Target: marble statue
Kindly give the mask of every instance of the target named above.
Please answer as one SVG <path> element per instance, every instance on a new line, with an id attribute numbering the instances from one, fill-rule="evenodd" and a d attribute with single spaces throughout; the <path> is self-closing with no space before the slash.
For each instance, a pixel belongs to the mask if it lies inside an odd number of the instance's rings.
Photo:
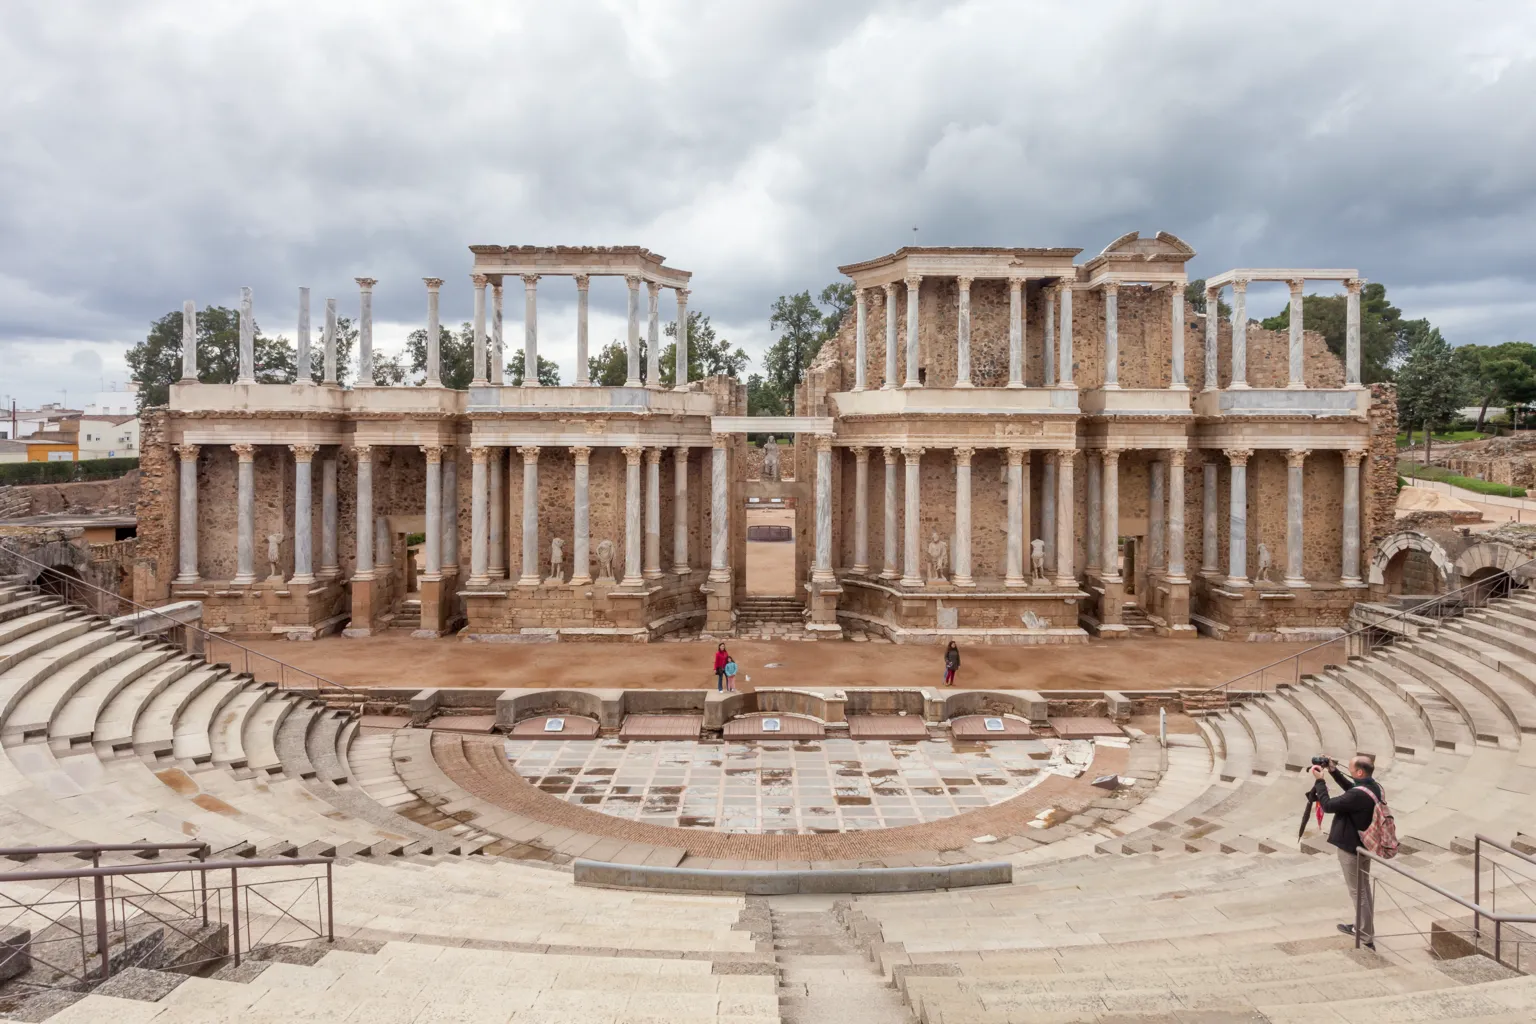
<path id="1" fill-rule="evenodd" d="M 1044 551 L 1045 545 L 1043 540 L 1035 537 L 1030 543 L 1031 552 L 1030 556 L 1032 575 L 1032 580 L 1041 581 L 1046 580 L 1045 569 L 1045 555 Z"/>
<path id="2" fill-rule="evenodd" d="M 1049 623 L 1034 612 L 1032 611 L 1026 611 L 1022 617 L 1022 621 L 1026 629 L 1036 630 L 1049 628 Z"/>
<path id="3" fill-rule="evenodd" d="M 1261 542 L 1258 545 L 1258 569 L 1256 578 L 1258 582 L 1273 583 L 1273 566 L 1271 553 L 1265 543 Z"/>
<path id="4" fill-rule="evenodd" d="M 268 534 L 267 539 L 267 554 L 271 578 L 280 578 L 281 575 L 279 571 L 280 546 L 282 538 L 282 534 Z"/>
<path id="5" fill-rule="evenodd" d="M 562 568 L 564 543 L 563 538 L 557 537 L 551 541 L 550 558 L 551 573 L 549 581 L 557 584 L 563 582 Z"/>
<path id="6" fill-rule="evenodd" d="M 943 540 L 935 530 L 931 534 L 931 539 L 927 547 L 927 552 L 929 559 L 929 581 L 942 582 L 947 581 L 947 574 L 949 550 L 948 544 Z"/>
<path id="7" fill-rule="evenodd" d="M 761 475 L 762 481 L 777 481 L 780 477 L 780 467 L 779 463 L 780 457 L 779 446 L 774 436 L 770 434 L 764 446 L 764 454 Z"/>
<path id="8" fill-rule="evenodd" d="M 616 582 L 613 573 L 613 562 L 615 551 L 614 543 L 606 538 L 599 541 L 596 550 L 596 554 L 599 568 L 598 581 Z"/>

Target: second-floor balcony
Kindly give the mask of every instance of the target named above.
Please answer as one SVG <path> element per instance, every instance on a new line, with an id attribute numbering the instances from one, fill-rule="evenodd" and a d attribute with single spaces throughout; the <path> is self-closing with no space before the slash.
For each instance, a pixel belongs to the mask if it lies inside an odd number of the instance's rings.
<path id="1" fill-rule="evenodd" d="M 1369 390 L 1361 387 L 1332 389 L 1312 388 L 1231 388 L 1203 391 L 1194 399 L 1194 414 L 1203 418 L 1219 417 L 1286 418 L 1298 417 L 1366 419 L 1371 401 Z"/>

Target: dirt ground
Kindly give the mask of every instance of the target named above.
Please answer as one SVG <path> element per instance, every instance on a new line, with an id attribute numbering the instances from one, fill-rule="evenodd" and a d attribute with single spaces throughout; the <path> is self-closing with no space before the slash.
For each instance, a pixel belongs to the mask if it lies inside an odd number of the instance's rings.
<path id="1" fill-rule="evenodd" d="M 427 641 L 399 634 L 353 639 L 333 637 L 310 642 L 251 641 L 249 648 L 345 685 L 401 687 L 459 686 L 504 688 L 591 687 L 686 689 L 712 686 L 713 642 L 662 642 L 645 645 L 589 643 L 523 644 L 469 643 L 450 637 Z M 1312 646 L 1298 643 L 1240 643 L 1202 640 L 1137 639 L 1073 645 L 963 647 L 958 684 L 966 688 L 1059 690 L 1082 689 L 1157 689 L 1212 686 L 1285 659 Z M 941 686 L 943 652 L 937 647 L 848 642 L 734 641 L 727 645 L 740 666 L 739 689 L 768 686 Z M 1317 650 L 1303 660 L 1303 673 L 1346 660 L 1342 642 Z M 1287 662 L 1265 673 L 1268 686 L 1293 678 L 1295 663 Z M 274 663 L 257 662 L 249 666 L 258 678 L 278 680 L 280 672 Z M 302 686 L 303 680 L 284 674 L 282 681 Z M 232 664 L 242 669 L 242 656 L 236 651 Z"/>

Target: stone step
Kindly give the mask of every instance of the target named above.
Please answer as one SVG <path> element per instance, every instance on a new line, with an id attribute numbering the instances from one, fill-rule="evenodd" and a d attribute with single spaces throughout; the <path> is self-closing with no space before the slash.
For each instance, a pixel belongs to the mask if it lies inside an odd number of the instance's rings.
<path id="1" fill-rule="evenodd" d="M 1428 727 L 1435 748 L 1466 754 L 1474 747 L 1475 739 L 1461 712 L 1432 687 L 1415 678 L 1399 664 L 1386 660 L 1384 654 L 1379 653 L 1370 657 L 1351 662 L 1351 667 L 1371 677 L 1394 693 L 1412 709 L 1416 717 Z"/>
<path id="2" fill-rule="evenodd" d="M 239 769 L 248 767 L 248 755 L 245 748 L 244 739 L 250 721 L 277 691 L 274 685 L 259 685 L 246 688 L 219 710 L 210 729 L 213 762 L 222 766 Z"/>
<path id="3" fill-rule="evenodd" d="M 141 755 L 153 758 L 173 756 L 176 723 L 182 720 L 191 701 L 216 682 L 221 683 L 216 697 L 232 692 L 242 681 L 230 676 L 224 667 L 208 666 L 195 669 L 163 689 L 143 704 L 132 724 L 132 748 Z M 198 734 L 189 730 L 187 740 L 195 742 Z M 202 742 L 207 742 L 205 730 Z M 209 708 L 210 715 L 216 708 Z M 100 752 L 100 741 L 96 745 Z"/>
<path id="4" fill-rule="evenodd" d="M 17 662 L 0 675 L 0 720 L 7 719 L 20 701 L 34 688 L 44 683 L 55 674 L 64 671 L 121 639 L 120 633 L 110 630 L 86 630 L 74 635 L 63 638 Z M 45 631 L 40 631 L 34 636 L 41 636 Z"/>
<path id="5" fill-rule="evenodd" d="M 5 671 L 20 658 L 39 648 L 36 643 L 27 642 L 28 636 L 43 630 L 54 630 L 53 636 L 58 634 L 56 627 L 68 627 L 71 623 L 76 629 L 66 635 L 74 635 L 88 627 L 73 610 L 64 605 L 52 605 L 15 618 L 0 624 L 0 672 Z M 44 645 L 51 641 L 43 640 Z"/>
<path id="6" fill-rule="evenodd" d="M 11 743 L 46 737 L 51 718 L 57 709 L 91 681 L 110 669 L 146 652 L 146 644 L 136 639 L 116 640 L 77 660 L 73 664 L 52 673 L 18 697 L 0 725 L 0 742 Z"/>
<path id="7" fill-rule="evenodd" d="M 277 750 L 277 735 L 286 719 L 294 712 L 303 699 L 280 693 L 271 693 L 246 720 L 240 741 L 245 753 L 245 766 L 259 776 L 281 774 L 284 770 L 284 763 Z"/>
<path id="8" fill-rule="evenodd" d="M 171 714 L 172 749 L 169 756 L 194 764 L 207 764 L 213 761 L 213 728 L 223 708 L 248 689 L 247 681 L 237 677 L 222 675 L 209 681 L 179 703 Z M 152 734 L 136 731 L 135 746 L 142 753 Z M 152 705 L 145 714 L 158 714 L 160 710 Z"/>
<path id="9" fill-rule="evenodd" d="M 88 740 L 97 745 L 98 751 L 108 755 L 112 750 L 131 747 L 134 723 L 145 705 L 163 690 L 199 668 L 204 663 L 185 657 L 177 657 L 148 666 L 133 678 L 104 692 L 88 687 L 88 698 L 68 721 L 60 723 L 59 740 L 72 745 Z M 89 718 L 93 706 L 98 701 L 94 719 Z"/>
<path id="10" fill-rule="evenodd" d="M 1478 743 L 1517 747 L 1519 732 L 1514 722 L 1503 714 L 1497 705 L 1476 687 L 1466 681 L 1460 673 L 1466 671 L 1477 674 L 1479 667 L 1451 651 L 1442 649 L 1436 652 L 1434 642 L 1426 638 L 1413 645 L 1412 653 L 1398 646 L 1385 653 L 1388 662 L 1402 669 L 1414 680 L 1427 686 L 1457 712 Z"/>
<path id="11" fill-rule="evenodd" d="M 1462 633 L 1446 630 L 1436 635 L 1433 642 L 1420 645 L 1420 651 L 1425 657 L 1453 670 L 1490 700 L 1520 733 L 1536 734 L 1536 662 L 1486 641 L 1481 634 Z"/>

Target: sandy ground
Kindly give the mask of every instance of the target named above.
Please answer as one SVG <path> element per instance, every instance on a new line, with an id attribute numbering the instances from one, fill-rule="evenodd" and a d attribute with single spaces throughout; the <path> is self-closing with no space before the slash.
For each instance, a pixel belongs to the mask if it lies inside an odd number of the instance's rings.
<path id="1" fill-rule="evenodd" d="M 795 541 L 791 540 L 779 542 L 756 542 L 747 540 L 745 547 L 746 592 L 750 595 L 779 596 L 792 596 L 796 593 L 795 580 Z M 788 526 L 793 536 L 795 512 L 791 509 L 748 508 L 745 517 L 746 526 Z"/>
<path id="2" fill-rule="evenodd" d="M 1425 487 L 1405 486 L 1397 494 L 1396 509 L 1399 514 L 1403 514 L 1416 511 L 1473 511 L 1473 506 L 1455 496 Z"/>
<path id="3" fill-rule="evenodd" d="M 665 642 L 646 645 L 589 643 L 523 644 L 467 643 L 453 637 L 422 641 L 402 634 L 353 639 L 334 637 L 311 642 L 253 641 L 248 647 L 342 684 L 399 687 L 463 686 L 504 688 L 603 687 L 686 689 L 713 686 L 711 642 Z M 961 687 L 1007 689 L 1138 689 L 1212 686 L 1280 661 L 1312 646 L 1298 643 L 1245 643 L 1198 640 L 1135 639 L 1074 645 L 965 647 L 958 682 Z M 742 670 L 737 682 L 742 690 L 758 686 L 941 686 L 943 653 L 936 647 L 844 642 L 736 641 L 728 645 Z M 1344 644 L 1335 642 L 1304 658 L 1303 672 L 1345 660 Z M 1294 677 L 1294 663 L 1288 662 L 1265 673 L 1268 686 Z M 249 666 L 259 679 L 279 679 L 277 665 L 263 662 Z M 283 682 L 303 686 L 303 679 L 285 673 Z M 234 667 L 244 668 L 237 652 Z"/>

